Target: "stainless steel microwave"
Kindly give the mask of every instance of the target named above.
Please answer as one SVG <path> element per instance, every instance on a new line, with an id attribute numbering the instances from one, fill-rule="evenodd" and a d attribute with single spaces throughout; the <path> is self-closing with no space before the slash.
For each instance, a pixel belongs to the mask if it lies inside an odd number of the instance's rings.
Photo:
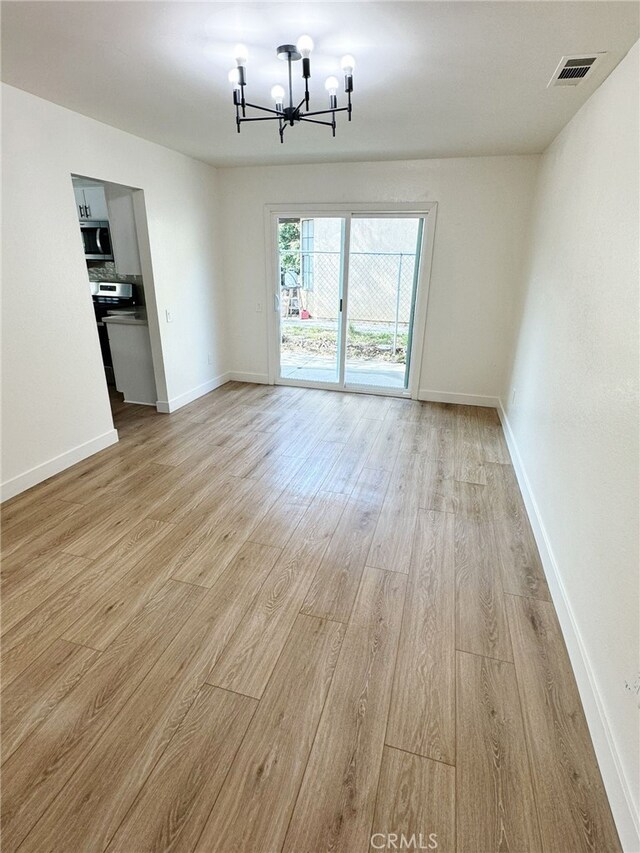
<path id="1" fill-rule="evenodd" d="M 108 221 L 88 220 L 83 220 L 80 224 L 86 260 L 97 260 L 108 261 L 113 260 L 113 255 L 110 230 Z"/>

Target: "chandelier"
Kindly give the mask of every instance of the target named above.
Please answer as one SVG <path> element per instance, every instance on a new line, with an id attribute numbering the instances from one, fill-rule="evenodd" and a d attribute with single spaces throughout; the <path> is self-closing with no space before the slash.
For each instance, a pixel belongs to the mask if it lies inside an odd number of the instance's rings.
<path id="1" fill-rule="evenodd" d="M 233 100 L 236 110 L 236 127 L 239 134 L 243 122 L 268 121 L 277 121 L 280 139 L 283 144 L 285 128 L 301 122 L 308 122 L 331 127 L 333 138 L 336 134 L 336 112 L 347 112 L 351 122 L 352 112 L 353 71 L 356 63 L 352 55 L 347 55 L 342 58 L 341 67 L 344 73 L 344 90 L 347 96 L 347 106 L 338 107 L 337 93 L 340 81 L 334 76 L 329 76 L 324 83 L 329 97 L 329 109 L 309 111 L 310 54 L 313 49 L 313 40 L 307 35 L 302 35 L 295 44 L 283 44 L 276 49 L 277 57 L 288 63 L 288 103 L 285 107 L 285 89 L 280 85 L 274 85 L 271 91 L 275 109 L 248 102 L 245 97 L 245 89 L 247 82 L 246 69 L 248 54 L 245 45 L 237 45 L 235 51 L 236 67 L 229 72 L 228 78 L 233 88 Z M 302 77 L 304 81 L 304 96 L 298 104 L 294 104 L 292 77 L 292 63 L 302 59 Z M 269 114 L 260 116 L 247 115 L 247 108 Z M 330 116 L 330 120 L 319 119 L 318 116 Z"/>

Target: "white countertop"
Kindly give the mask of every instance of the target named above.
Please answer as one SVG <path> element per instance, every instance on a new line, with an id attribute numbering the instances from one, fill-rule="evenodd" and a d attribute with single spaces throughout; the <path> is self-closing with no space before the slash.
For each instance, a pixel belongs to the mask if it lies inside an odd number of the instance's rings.
<path id="1" fill-rule="evenodd" d="M 114 315 L 110 316 L 103 317 L 103 323 L 110 325 L 138 325 L 147 326 L 148 324 L 146 318 L 142 317 L 136 317 L 132 315 Z"/>

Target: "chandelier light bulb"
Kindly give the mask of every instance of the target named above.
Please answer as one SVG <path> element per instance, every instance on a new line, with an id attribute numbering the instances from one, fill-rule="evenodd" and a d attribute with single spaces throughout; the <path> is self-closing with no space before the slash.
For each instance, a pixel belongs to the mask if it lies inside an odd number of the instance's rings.
<path id="1" fill-rule="evenodd" d="M 341 67 L 345 74 L 349 75 L 352 74 L 356 64 L 353 56 L 348 54 L 342 57 L 341 63 Z"/>
<path id="2" fill-rule="evenodd" d="M 239 73 L 238 68 L 236 67 L 229 71 L 228 76 L 229 81 L 232 85 L 234 89 L 240 88 Z"/>
<path id="3" fill-rule="evenodd" d="M 234 51 L 234 55 L 238 66 L 245 66 L 247 62 L 248 58 L 248 52 L 246 46 L 243 44 L 236 44 Z"/>
<path id="4" fill-rule="evenodd" d="M 325 82 L 325 88 L 330 95 L 335 96 L 337 92 L 339 85 L 338 79 L 334 76 L 329 76 Z"/>
<path id="5" fill-rule="evenodd" d="M 296 47 L 299 52 L 303 58 L 308 58 L 310 54 L 314 47 L 313 41 L 311 37 L 305 34 L 300 36 L 297 41 Z"/>
<path id="6" fill-rule="evenodd" d="M 271 92 L 271 96 L 276 103 L 279 104 L 283 103 L 285 92 L 284 88 L 280 85 L 277 84 L 272 87 Z"/>

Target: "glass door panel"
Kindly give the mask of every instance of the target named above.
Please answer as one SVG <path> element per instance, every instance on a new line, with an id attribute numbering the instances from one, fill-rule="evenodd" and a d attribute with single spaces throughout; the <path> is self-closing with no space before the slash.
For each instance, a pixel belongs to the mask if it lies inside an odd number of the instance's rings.
<path id="1" fill-rule="evenodd" d="M 388 389 L 402 392 L 408 388 L 410 349 L 423 220 L 418 217 L 360 217 L 354 215 L 351 221 L 348 266 L 348 296 L 346 310 L 345 385 Z"/>
<path id="2" fill-rule="evenodd" d="M 345 218 L 315 217 L 287 218 L 278 219 L 279 297 L 280 308 L 279 315 L 279 378 L 283 380 L 338 385 L 341 381 L 341 307 L 343 282 Z"/>

